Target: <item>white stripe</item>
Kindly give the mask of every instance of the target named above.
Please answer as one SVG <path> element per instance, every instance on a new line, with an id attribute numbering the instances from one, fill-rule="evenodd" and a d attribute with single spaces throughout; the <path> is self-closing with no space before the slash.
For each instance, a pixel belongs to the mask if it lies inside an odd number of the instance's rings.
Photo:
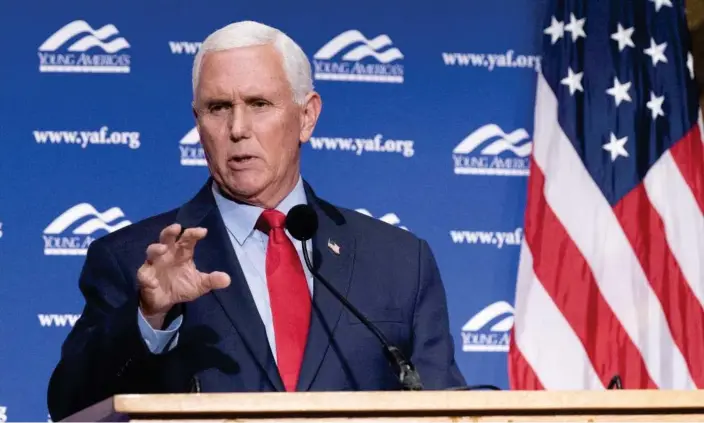
<path id="1" fill-rule="evenodd" d="M 58 65 L 40 65 L 39 70 L 42 72 L 77 73 L 130 73 L 130 66 L 100 66 L 96 65 L 88 66 Z"/>
<path id="2" fill-rule="evenodd" d="M 181 161 L 181 165 L 186 166 L 207 166 L 207 162 L 206 159 L 198 159 L 186 158 L 182 158 Z"/>
<path id="3" fill-rule="evenodd" d="M 46 256 L 47 255 L 87 255 L 87 249 L 75 248 L 45 248 L 44 252 Z"/>
<path id="4" fill-rule="evenodd" d="M 533 272 L 532 255 L 524 240 L 521 246 L 521 251 L 516 292 L 514 329 L 515 344 L 540 380 L 546 390 L 559 390 L 603 389 L 604 388 L 590 361 L 590 360 L 579 339 Z"/>
<path id="5" fill-rule="evenodd" d="M 611 207 L 585 168 L 580 158 L 558 123 L 556 97 L 540 73 L 538 79 L 534 143 L 534 159 L 545 175 L 545 194 L 546 200 L 578 248 L 591 269 L 602 295 L 643 357 L 652 380 L 661 388 L 689 389 L 695 388 L 684 359 L 674 342 L 661 307 Z"/>
<path id="6" fill-rule="evenodd" d="M 704 270 L 701 263 L 701 253 L 704 249 L 704 240 L 701 236 L 704 231 L 704 219 L 693 194 L 679 170 L 669 150 L 652 166 L 644 180 L 646 191 L 652 205 L 663 220 L 667 242 L 685 277 L 700 304 L 704 304 Z"/>
<path id="7" fill-rule="evenodd" d="M 315 79 L 321 80 L 338 81 L 367 82 L 392 83 L 403 83 L 404 79 L 403 75 L 376 75 L 335 73 L 315 72 Z"/>

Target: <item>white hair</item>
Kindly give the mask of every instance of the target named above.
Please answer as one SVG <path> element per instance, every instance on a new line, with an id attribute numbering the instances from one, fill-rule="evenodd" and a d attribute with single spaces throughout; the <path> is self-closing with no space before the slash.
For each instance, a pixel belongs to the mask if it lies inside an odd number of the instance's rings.
<path id="1" fill-rule="evenodd" d="M 275 28 L 253 21 L 243 21 L 230 24 L 217 30 L 209 35 L 202 44 L 194 60 L 192 75 L 193 92 L 194 98 L 197 89 L 202 59 L 204 54 L 208 52 L 225 50 L 233 48 L 263 45 L 272 45 L 281 56 L 284 70 L 293 93 L 293 101 L 301 106 L 304 102 L 306 95 L 313 90 L 313 84 L 311 76 L 311 65 L 306 55 L 299 45 L 283 32 Z"/>

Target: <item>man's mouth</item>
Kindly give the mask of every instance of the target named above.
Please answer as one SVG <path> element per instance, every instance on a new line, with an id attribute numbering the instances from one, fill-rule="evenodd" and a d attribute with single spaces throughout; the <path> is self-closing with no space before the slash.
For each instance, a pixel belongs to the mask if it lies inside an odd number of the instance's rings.
<path id="1" fill-rule="evenodd" d="M 254 156 L 250 155 L 236 155 L 238 156 L 233 156 L 230 160 L 235 162 L 236 163 L 245 163 L 255 158 Z"/>

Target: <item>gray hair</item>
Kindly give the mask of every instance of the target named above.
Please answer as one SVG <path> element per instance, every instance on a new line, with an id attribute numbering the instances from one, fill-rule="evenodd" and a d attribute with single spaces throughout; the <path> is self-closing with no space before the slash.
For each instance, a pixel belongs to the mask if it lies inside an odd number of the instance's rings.
<path id="1" fill-rule="evenodd" d="M 311 76 L 311 66 L 308 58 L 300 46 L 282 31 L 254 21 L 242 21 L 230 24 L 217 30 L 209 35 L 202 44 L 194 60 L 192 74 L 193 93 L 194 97 L 198 84 L 202 59 L 204 54 L 210 51 L 219 51 L 233 48 L 272 44 L 281 56 L 284 70 L 293 93 L 293 101 L 301 106 L 304 102 L 306 95 L 313 90 L 313 84 Z"/>

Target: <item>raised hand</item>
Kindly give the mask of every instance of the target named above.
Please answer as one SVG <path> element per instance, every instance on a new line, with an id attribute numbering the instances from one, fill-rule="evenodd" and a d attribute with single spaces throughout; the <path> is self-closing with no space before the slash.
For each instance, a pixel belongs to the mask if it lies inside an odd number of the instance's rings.
<path id="1" fill-rule="evenodd" d="M 140 296 L 140 306 L 142 313 L 154 329 L 161 329 L 166 315 L 173 306 L 180 303 L 191 301 L 213 290 L 227 287 L 231 281 L 229 275 L 223 272 L 202 273 L 196 268 L 193 258 L 196 243 L 205 237 L 207 233 L 207 228 L 187 228 L 179 239 L 182 225 L 172 224 L 161 231 L 159 242 L 149 245 L 146 251 L 146 260 L 137 273 Z"/>

